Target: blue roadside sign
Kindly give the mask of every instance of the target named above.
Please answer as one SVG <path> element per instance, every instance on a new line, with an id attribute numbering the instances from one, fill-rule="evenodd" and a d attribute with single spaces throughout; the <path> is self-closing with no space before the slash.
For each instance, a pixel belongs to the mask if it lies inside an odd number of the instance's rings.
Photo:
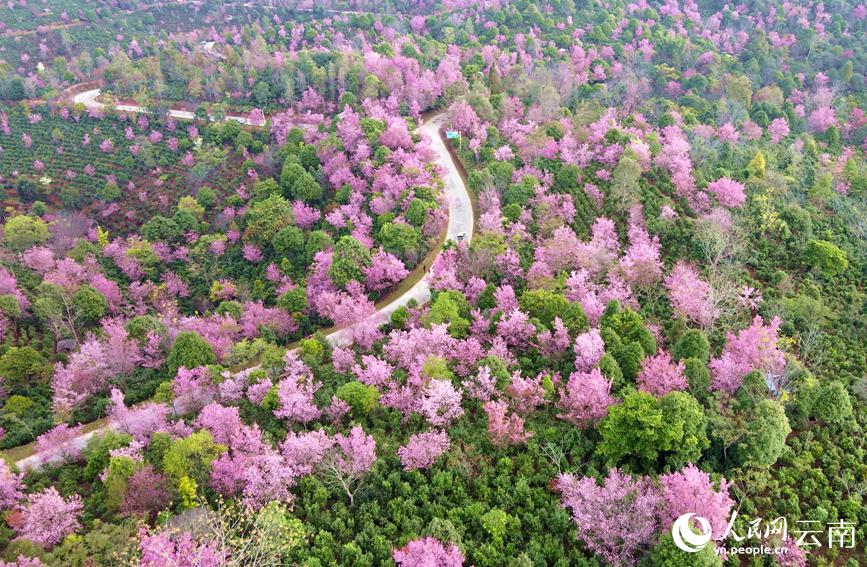
<path id="1" fill-rule="evenodd" d="M 462 137 L 460 133 L 461 132 L 457 131 L 446 130 L 446 138 L 449 139 L 454 139 Z"/>

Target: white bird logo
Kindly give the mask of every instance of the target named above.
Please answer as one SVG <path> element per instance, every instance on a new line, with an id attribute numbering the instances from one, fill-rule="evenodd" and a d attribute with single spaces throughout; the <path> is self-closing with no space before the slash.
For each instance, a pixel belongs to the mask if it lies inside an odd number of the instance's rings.
<path id="1" fill-rule="evenodd" d="M 710 522 L 705 518 L 692 513 L 687 513 L 678 517 L 672 525 L 671 530 L 674 543 L 681 550 L 691 553 L 696 553 L 702 550 L 710 541 L 712 536 L 712 532 Z M 690 520 L 694 518 L 702 530 L 699 534 L 695 532 L 690 524 Z"/>

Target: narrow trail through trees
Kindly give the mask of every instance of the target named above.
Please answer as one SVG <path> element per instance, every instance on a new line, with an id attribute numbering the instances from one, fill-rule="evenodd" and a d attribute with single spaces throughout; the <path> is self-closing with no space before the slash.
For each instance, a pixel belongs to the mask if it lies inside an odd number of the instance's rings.
<path id="1" fill-rule="evenodd" d="M 464 241 L 469 242 L 473 236 L 474 224 L 474 214 L 469 193 L 454 161 L 440 134 L 440 130 L 445 118 L 445 113 L 441 112 L 428 117 L 419 129 L 420 133 L 429 140 L 436 155 L 436 161 L 442 170 L 443 189 L 448 208 L 448 223 L 446 231 L 446 240 L 458 241 L 461 234 Z M 414 300 L 420 304 L 426 303 L 431 297 L 429 281 L 432 262 L 427 264 L 424 276 L 411 287 L 381 307 L 366 319 L 355 324 L 368 323 L 372 320 L 381 324 L 387 322 L 396 310 Z M 325 337 L 333 346 L 341 346 L 350 343 L 354 324 L 331 331 Z M 98 101 L 100 89 L 93 89 L 75 95 L 73 101 L 92 108 L 106 108 L 104 104 Z M 81 435 L 69 442 L 82 450 L 92 437 L 115 427 L 113 423 L 107 422 L 101 426 Z M 14 462 L 20 470 L 31 470 L 48 463 L 41 455 L 35 453 Z M 196 119 L 191 111 L 171 110 L 167 113 L 174 118 L 189 120 Z M 113 108 L 126 112 L 145 113 L 147 109 L 134 105 L 119 105 Z M 250 125 L 250 121 L 242 117 L 227 117 L 246 125 Z M 257 367 L 252 367 L 239 372 L 247 373 Z"/>

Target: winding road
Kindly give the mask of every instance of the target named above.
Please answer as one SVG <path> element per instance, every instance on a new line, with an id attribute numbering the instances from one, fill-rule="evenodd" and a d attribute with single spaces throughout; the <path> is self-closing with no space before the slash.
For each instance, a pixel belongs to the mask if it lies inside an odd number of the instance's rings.
<path id="1" fill-rule="evenodd" d="M 444 185 L 444 194 L 449 213 L 446 234 L 446 241 L 457 241 L 462 233 L 466 242 L 471 240 L 474 228 L 474 215 L 469 194 L 457 167 L 440 134 L 440 130 L 445 118 L 444 112 L 440 112 L 428 118 L 421 126 L 419 130 L 422 136 L 428 138 L 436 155 L 436 161 L 441 168 Z M 429 271 L 409 289 L 380 308 L 362 323 L 373 321 L 381 324 L 387 322 L 396 310 L 414 300 L 420 304 L 426 303 L 431 297 L 429 281 L 430 275 Z M 353 324 L 333 331 L 326 335 L 326 340 L 334 346 L 342 346 L 350 343 Z M 83 104 L 88 107 L 102 108 L 106 106 L 98 101 L 99 89 L 82 92 L 74 96 L 74 102 Z M 37 453 L 19 460 L 15 463 L 20 470 L 32 470 L 50 462 Z M 70 442 L 76 448 L 83 449 L 91 438 L 107 430 L 115 428 L 113 424 L 108 424 L 78 436 Z M 175 118 L 189 120 L 196 118 L 191 111 L 170 110 L 169 115 Z M 117 105 L 115 109 L 127 112 L 141 113 L 146 111 L 143 107 L 131 105 Z M 237 117 L 228 117 L 244 124 L 249 124 L 248 119 Z M 256 367 L 240 371 L 246 374 Z"/>

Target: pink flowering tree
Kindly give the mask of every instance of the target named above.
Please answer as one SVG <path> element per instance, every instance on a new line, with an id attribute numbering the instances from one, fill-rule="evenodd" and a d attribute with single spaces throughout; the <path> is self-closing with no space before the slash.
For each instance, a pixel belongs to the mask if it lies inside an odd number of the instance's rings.
<path id="1" fill-rule="evenodd" d="M 109 421 L 116 425 L 119 430 L 130 434 L 136 441 L 147 442 L 151 434 L 157 431 L 164 430 L 168 425 L 167 419 L 171 410 L 167 405 L 154 402 L 146 402 L 130 408 L 126 406 L 123 394 L 114 387 L 111 392 L 111 403 L 109 407 Z"/>
<path id="2" fill-rule="evenodd" d="M 565 387 L 560 393 L 558 407 L 563 411 L 557 416 L 583 428 L 589 427 L 593 424 L 607 415 L 608 408 L 617 401 L 610 395 L 611 381 L 606 380 L 598 368 L 594 368 L 587 372 L 575 372 L 571 374 Z"/>
<path id="3" fill-rule="evenodd" d="M 401 260 L 392 254 L 381 251 L 372 256 L 370 266 L 364 269 L 365 277 L 365 284 L 368 289 L 372 291 L 381 291 L 404 279 L 409 273 L 404 264 Z"/>
<path id="4" fill-rule="evenodd" d="M 289 351 L 284 359 L 284 379 L 277 384 L 277 407 L 274 411 L 275 416 L 294 422 L 307 423 L 320 417 L 321 411 L 315 404 L 313 398 L 317 390 L 321 387 L 321 383 L 314 380 L 312 373 L 308 367 L 299 359 L 296 353 Z"/>
<path id="5" fill-rule="evenodd" d="M 656 355 L 644 359 L 641 370 L 637 378 L 638 389 L 659 396 L 663 396 L 672 391 L 682 391 L 687 389 L 688 383 L 684 373 L 684 361 L 679 361 L 676 365 L 666 351 L 661 351 Z"/>
<path id="6" fill-rule="evenodd" d="M 695 269 L 683 262 L 679 262 L 668 276 L 664 279 L 664 285 L 668 292 L 671 303 L 676 313 L 687 319 L 695 322 L 704 327 L 710 326 L 720 314 L 712 299 L 712 290 L 710 285 L 699 277 Z"/>
<path id="7" fill-rule="evenodd" d="M 352 428 L 349 435 L 338 434 L 334 436 L 334 444 L 320 462 L 319 467 L 322 478 L 327 482 L 343 490 L 350 500 L 350 505 L 354 505 L 354 496 L 376 460 L 376 443 L 372 436 L 365 433 L 361 427 L 356 426 Z"/>
<path id="8" fill-rule="evenodd" d="M 592 329 L 584 333 L 578 335 L 575 339 L 573 349 L 575 356 L 575 368 L 577 372 L 587 372 L 597 365 L 602 356 L 605 354 L 605 345 L 598 329 Z"/>
<path id="9" fill-rule="evenodd" d="M 787 119 L 784 117 L 780 117 L 773 120 L 768 127 L 768 132 L 770 135 L 770 139 L 772 143 L 777 143 L 789 135 L 790 131 Z"/>
<path id="10" fill-rule="evenodd" d="M 534 434 L 529 431 L 525 431 L 524 420 L 516 413 L 508 414 L 509 408 L 507 402 L 490 400 L 483 405 L 488 418 L 488 426 L 487 428 L 490 440 L 495 446 L 503 446 L 523 443 Z"/>
<path id="11" fill-rule="evenodd" d="M 139 563 L 140 567 L 178 567 L 182 566 L 211 567 L 218 567 L 225 564 L 225 550 L 221 550 L 215 542 L 207 541 L 199 542 L 194 539 L 191 533 L 185 531 L 178 534 L 170 532 L 166 530 L 153 533 L 143 529 L 139 533 L 139 549 L 141 553 Z"/>
<path id="12" fill-rule="evenodd" d="M 410 436 L 408 443 L 397 450 L 398 456 L 405 470 L 427 469 L 450 448 L 450 440 L 448 435 L 445 431 L 434 430 Z"/>
<path id="13" fill-rule="evenodd" d="M 83 445 L 78 438 L 82 434 L 83 425 L 70 427 L 65 423 L 61 423 L 37 438 L 37 451 L 42 461 L 49 463 L 60 462 L 64 463 L 76 460 L 80 457 Z"/>
<path id="14" fill-rule="evenodd" d="M 22 481 L 24 473 L 14 473 L 10 470 L 8 465 L 5 460 L 0 460 L 0 510 L 10 509 L 20 502 L 23 496 L 24 486 Z"/>
<path id="15" fill-rule="evenodd" d="M 45 548 L 50 548 L 62 541 L 66 536 L 78 530 L 81 526 L 79 518 L 83 508 L 81 496 L 74 495 L 67 499 L 63 498 L 54 487 L 49 487 L 41 492 L 29 495 L 21 508 L 21 517 L 19 523 L 16 527 L 17 539 L 28 540 Z"/>
<path id="16" fill-rule="evenodd" d="M 712 360 L 709 364 L 712 376 L 711 388 L 732 393 L 737 391 L 746 375 L 753 370 L 763 371 L 767 375 L 780 375 L 786 366 L 785 356 L 777 347 L 778 336 L 781 320 L 775 317 L 769 325 L 765 325 L 761 316 L 756 316 L 751 325 L 736 334 L 729 332 L 721 356 Z"/>
<path id="17" fill-rule="evenodd" d="M 723 478 L 719 483 L 719 488 L 715 489 L 709 475 L 691 464 L 679 471 L 663 475 L 659 478 L 663 500 L 661 515 L 663 529 L 667 528 L 673 521 L 682 515 L 690 512 L 707 519 L 711 523 L 712 539 L 720 541 L 726 532 L 734 502 L 728 493 L 729 484 Z"/>
<path id="18" fill-rule="evenodd" d="M 557 478 L 556 487 L 560 493 L 562 506 L 571 509 L 573 519 L 578 529 L 578 537 L 587 547 L 613 565 L 636 565 L 640 550 L 652 542 L 656 535 L 659 500 L 649 480 L 643 478 L 633 479 L 616 469 L 611 469 L 601 485 L 592 477 L 577 478 L 573 475 L 563 474 Z"/>
<path id="19" fill-rule="evenodd" d="M 419 411 L 433 426 L 445 427 L 464 414 L 461 404 L 462 397 L 460 391 L 456 390 L 450 380 L 431 380 L 425 389 L 419 401 Z"/>
<path id="20" fill-rule="evenodd" d="M 745 187 L 742 183 L 726 177 L 715 180 L 707 185 L 707 191 L 714 195 L 719 203 L 727 207 L 734 208 L 740 207 L 746 201 Z"/>
<path id="21" fill-rule="evenodd" d="M 464 557 L 459 548 L 453 544 L 446 545 L 432 537 L 425 537 L 410 541 L 402 548 L 393 550 L 393 559 L 400 567 L 461 567 L 464 562 Z"/>

